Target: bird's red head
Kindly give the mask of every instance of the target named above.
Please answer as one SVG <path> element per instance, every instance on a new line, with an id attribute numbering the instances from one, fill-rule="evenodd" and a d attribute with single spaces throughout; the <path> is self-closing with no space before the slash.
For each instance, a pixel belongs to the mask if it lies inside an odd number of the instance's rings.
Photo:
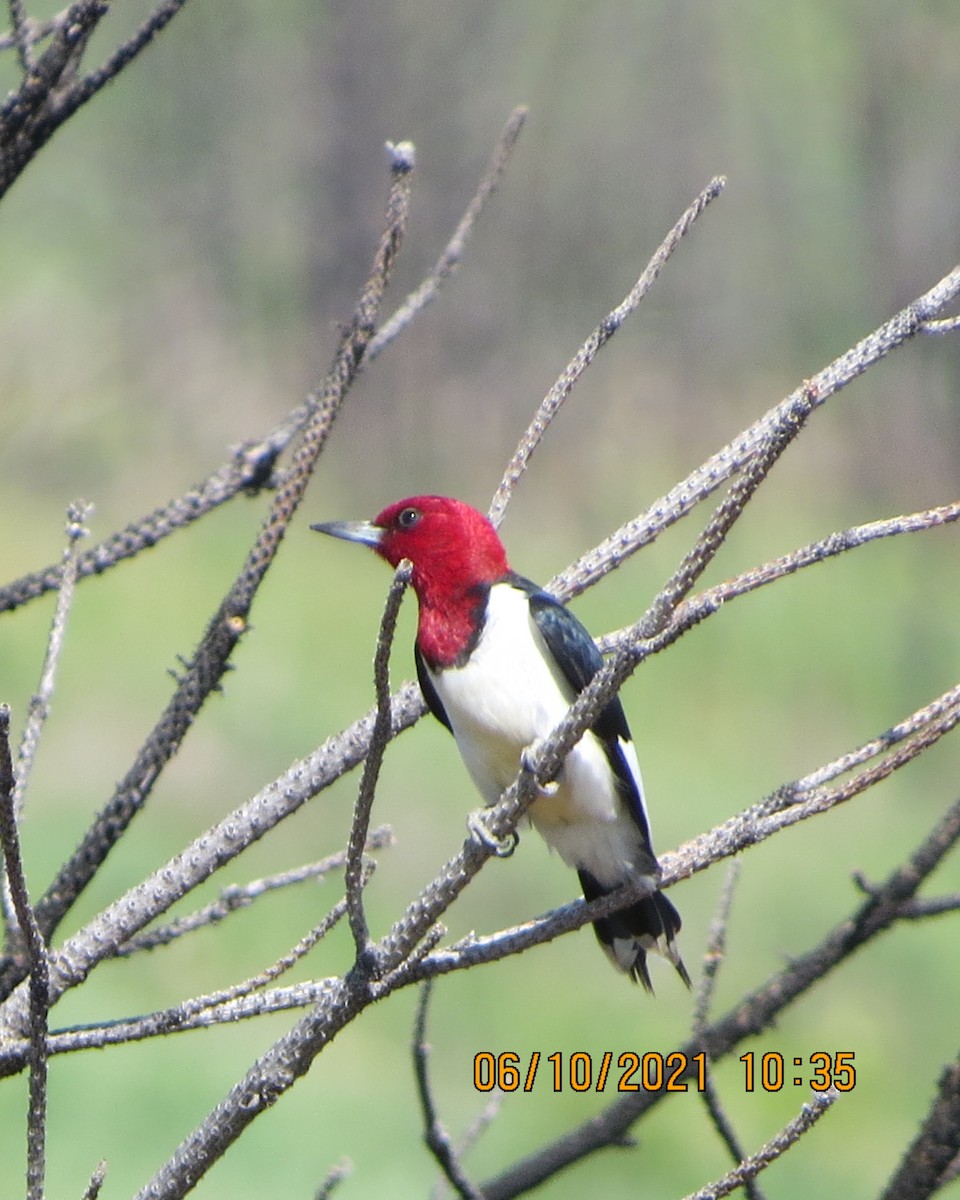
<path id="1" fill-rule="evenodd" d="M 419 601 L 418 645 L 426 658 L 433 666 L 449 666 L 461 659 L 475 638 L 485 603 L 486 588 L 510 573 L 505 550 L 491 523 L 483 514 L 457 499 L 436 496 L 418 496 L 396 502 L 383 510 L 372 522 L 338 521 L 311 526 L 317 531 L 370 546 L 393 567 L 408 558 L 413 567 L 411 580 Z"/>
<path id="2" fill-rule="evenodd" d="M 393 567 L 406 557 L 413 565 L 412 582 L 422 606 L 444 608 L 459 602 L 466 591 L 500 580 L 509 570 L 505 550 L 490 521 L 480 512 L 459 500 L 447 497 L 427 495 L 408 498 L 389 505 L 370 522 L 332 522 L 312 527 L 335 536 L 369 545 Z"/>

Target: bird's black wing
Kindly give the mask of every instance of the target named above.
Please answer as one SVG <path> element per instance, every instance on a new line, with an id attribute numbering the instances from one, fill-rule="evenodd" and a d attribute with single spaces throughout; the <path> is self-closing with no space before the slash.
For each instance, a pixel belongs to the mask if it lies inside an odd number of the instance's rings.
<path id="1" fill-rule="evenodd" d="M 552 655 L 573 692 L 579 694 L 603 666 L 603 659 L 590 634 L 576 616 L 563 604 L 544 590 L 523 577 L 511 577 L 511 583 L 528 594 L 532 616 Z M 593 729 L 602 738 L 621 737 L 629 741 L 631 736 L 619 698 L 614 697 L 601 713 Z"/>
<path id="2" fill-rule="evenodd" d="M 532 615 L 537 627 L 566 681 L 575 694 L 579 694 L 593 678 L 603 665 L 603 659 L 590 634 L 576 616 L 560 602 L 536 585 L 520 576 L 512 576 L 510 582 L 528 595 Z M 636 778 L 623 752 L 623 744 L 631 742 L 632 738 L 622 705 L 618 697 L 614 697 L 601 712 L 591 729 L 599 738 L 612 767 L 630 804 L 630 809 L 645 837 L 649 840 L 649 827 L 644 806 L 641 781 Z"/>
<path id="3" fill-rule="evenodd" d="M 415 664 L 419 684 L 427 705 L 434 717 L 452 732 L 451 724 L 434 686 L 419 648 L 415 646 Z"/>

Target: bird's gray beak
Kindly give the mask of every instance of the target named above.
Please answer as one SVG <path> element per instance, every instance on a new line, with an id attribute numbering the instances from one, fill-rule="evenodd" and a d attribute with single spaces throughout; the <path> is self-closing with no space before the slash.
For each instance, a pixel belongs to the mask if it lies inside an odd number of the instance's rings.
<path id="1" fill-rule="evenodd" d="M 312 524 L 311 529 L 340 539 L 358 543 L 376 548 L 381 542 L 385 532 L 383 528 L 368 521 L 333 521 L 331 522 Z"/>

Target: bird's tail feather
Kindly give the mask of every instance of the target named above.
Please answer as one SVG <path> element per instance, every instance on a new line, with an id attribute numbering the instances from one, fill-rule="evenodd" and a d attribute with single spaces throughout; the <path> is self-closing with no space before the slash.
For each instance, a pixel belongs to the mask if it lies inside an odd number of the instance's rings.
<path id="1" fill-rule="evenodd" d="M 671 962 L 687 987 L 691 987 L 691 981 L 676 945 L 676 936 L 681 927 L 681 919 L 677 910 L 662 892 L 657 891 L 622 910 L 594 921 L 594 929 L 601 945 L 617 969 L 630 975 L 649 992 L 654 992 L 645 958 L 648 951 L 659 953 Z M 580 870 L 579 875 L 585 898 L 589 901 L 610 893 L 613 889 L 602 886 L 588 871 Z"/>

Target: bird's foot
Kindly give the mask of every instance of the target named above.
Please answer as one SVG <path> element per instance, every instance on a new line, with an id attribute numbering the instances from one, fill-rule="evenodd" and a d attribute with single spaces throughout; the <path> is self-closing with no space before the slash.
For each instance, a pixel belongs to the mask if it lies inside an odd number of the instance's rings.
<path id="1" fill-rule="evenodd" d="M 496 856 L 500 858 L 505 858 L 512 855 L 519 841 L 519 835 L 515 830 L 502 839 L 498 839 L 492 835 L 486 824 L 485 810 L 481 809 L 469 813 L 467 819 L 467 827 L 474 838 Z"/>
<path id="2" fill-rule="evenodd" d="M 536 776 L 536 765 L 534 758 L 535 743 L 522 748 L 520 756 L 521 766 L 532 775 Z M 537 784 L 539 794 L 546 797 L 554 796 L 559 788 L 559 783 L 556 779 L 543 784 Z"/>

